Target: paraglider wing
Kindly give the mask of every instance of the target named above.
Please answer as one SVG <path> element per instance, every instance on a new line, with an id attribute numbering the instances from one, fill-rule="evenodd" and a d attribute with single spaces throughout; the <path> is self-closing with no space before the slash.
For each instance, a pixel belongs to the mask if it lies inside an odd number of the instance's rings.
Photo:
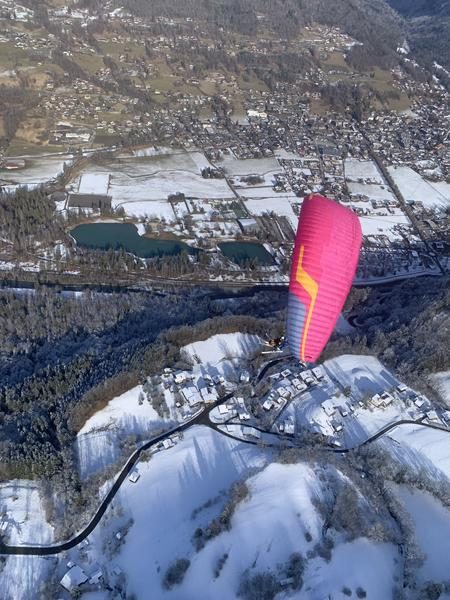
<path id="1" fill-rule="evenodd" d="M 332 332 L 350 290 L 357 265 L 362 238 L 361 229 L 358 217 L 350 210 L 331 200 L 319 195 L 311 195 L 304 200 L 301 210 L 292 261 L 289 291 L 287 333 L 290 350 L 298 359 L 307 362 L 317 361 Z"/>

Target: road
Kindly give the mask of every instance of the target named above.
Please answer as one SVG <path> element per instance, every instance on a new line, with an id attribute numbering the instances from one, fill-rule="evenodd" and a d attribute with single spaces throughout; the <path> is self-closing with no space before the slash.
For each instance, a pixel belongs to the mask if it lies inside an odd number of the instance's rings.
<path id="1" fill-rule="evenodd" d="M 224 396 L 218 401 L 199 413 L 189 420 L 155 437 L 139 446 L 129 458 L 115 480 L 109 492 L 101 502 L 96 512 L 87 526 L 73 537 L 66 541 L 60 543 L 48 545 L 24 545 L 16 546 L 0 543 L 0 554 L 11 555 L 23 555 L 46 556 L 57 554 L 72 548 L 84 540 L 96 527 L 127 477 L 140 457 L 141 453 L 162 441 L 175 433 L 184 431 L 194 425 L 209 423 L 208 415 L 216 406 L 228 400 L 233 395 L 231 393 Z"/>
<path id="2" fill-rule="evenodd" d="M 86 527 L 68 540 L 60 543 L 45 545 L 9 545 L 0 543 L 0 555 L 21 555 L 44 556 L 54 555 L 73 548 L 89 536 L 98 524 L 142 453 L 177 432 L 182 432 L 195 425 L 202 425 L 207 426 L 223 435 L 241 442 L 256 445 L 261 442 L 254 440 L 244 440 L 220 429 L 218 424 L 212 423 L 209 418 L 209 414 L 212 410 L 232 397 L 234 393 L 229 393 L 216 402 L 192 417 L 191 419 L 155 437 L 139 446 L 129 458 L 115 480 L 109 492 L 101 502 L 96 512 Z M 397 427 L 405 425 L 417 425 L 450 433 L 450 429 L 437 425 L 411 420 L 400 420 L 386 426 L 357 446 L 350 448 L 340 448 L 326 447 L 328 451 L 341 454 L 346 454 L 358 448 L 373 442 Z M 280 435 L 276 436 L 286 441 L 288 447 L 292 447 L 296 439 L 285 436 Z M 272 446 L 280 448 L 280 444 L 264 444 L 268 446 Z M 268 368 L 279 360 L 269 362 Z M 267 431 L 254 427 L 260 431 L 267 433 Z"/>

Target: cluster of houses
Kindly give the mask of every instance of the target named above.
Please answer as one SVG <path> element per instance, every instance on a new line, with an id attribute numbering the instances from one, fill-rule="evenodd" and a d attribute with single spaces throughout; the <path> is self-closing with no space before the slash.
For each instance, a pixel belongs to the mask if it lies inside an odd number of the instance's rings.
<path id="1" fill-rule="evenodd" d="M 182 408 L 182 402 L 190 409 L 197 410 L 201 404 L 210 404 L 216 402 L 219 397 L 218 387 L 225 385 L 225 378 L 219 374 L 212 376 L 207 373 L 199 375 L 191 371 L 181 371 L 175 372 L 170 368 L 165 368 L 162 377 L 162 383 L 165 389 L 169 389 L 174 395 L 177 391 L 180 399 L 176 403 L 177 408 Z"/>
<path id="2" fill-rule="evenodd" d="M 47 78 L 36 110 L 54 124 L 49 127 L 51 142 L 71 147 L 108 143 L 114 146 L 119 139 L 135 145 L 157 139 L 159 143 L 202 149 L 214 163 L 228 154 L 238 159 L 277 156 L 280 168 L 274 177 L 270 197 L 264 200 L 266 216 L 276 214 L 277 226 L 269 227 L 260 209 L 244 207 L 240 220 L 224 221 L 217 234 L 232 238 L 238 234 L 250 239 L 263 238 L 288 257 L 293 235 L 292 225 L 300 207 L 290 199 L 318 191 L 344 202 L 350 200 L 359 215 L 375 219 L 403 214 L 396 199 L 387 193 L 386 198 L 373 197 L 368 190 L 374 182 L 367 179 L 360 180 L 361 193 L 349 193 L 343 158 L 349 156 L 360 159 L 368 159 L 367 139 L 386 166 L 408 164 L 427 177 L 438 181 L 449 177 L 450 170 L 448 120 L 448 94 L 435 81 L 413 82 L 405 69 L 397 67 L 392 75 L 398 92 L 408 93 L 413 87 L 418 97 L 408 112 L 379 111 L 371 113 L 357 127 L 348 115 L 314 110 L 328 83 L 339 75 L 351 77 L 351 67 L 344 70 L 307 67 L 297 82 L 278 81 L 270 91 L 266 85 L 243 85 L 240 73 L 206 68 L 200 73 L 198 65 L 179 60 L 191 51 L 223 51 L 202 29 L 202 23 L 186 18 L 160 18 L 156 34 L 155 23 L 115 8 L 107 2 L 104 8 L 112 27 L 94 34 L 95 44 L 83 36 L 74 36 L 72 45 L 63 51 L 66 58 L 85 69 L 85 79 L 78 73 L 57 73 L 45 59 L 37 65 Z M 290 52 L 311 53 L 323 58 L 342 58 L 355 41 L 335 27 L 314 26 L 305 28 L 304 35 L 290 41 Z M 225 41 L 230 57 L 238 56 L 243 49 L 256 58 L 286 52 L 285 40 L 269 38 L 263 34 L 252 40 L 231 37 Z M 76 23 L 94 23 L 98 16 L 94 9 L 58 8 L 48 10 L 49 18 L 64 26 Z M 106 195 L 74 196 L 69 199 L 69 207 L 95 209 L 110 208 L 112 200 Z M 16 30 L 13 20 L 5 28 L 6 41 L 17 35 L 20 49 L 33 50 L 40 37 Z M 418 210 L 426 232 L 443 233 L 449 222 L 436 220 L 419 206 Z M 390 246 L 393 240 L 380 229 L 365 235 L 372 245 Z M 116 66 L 99 61 L 88 68 L 89 58 L 99 59 L 107 47 L 114 47 L 110 57 Z M 410 240 L 410 226 L 405 222 L 395 227 L 402 240 Z M 181 231 L 190 233 L 187 216 L 179 218 Z M 245 187 L 232 186 L 239 199 L 246 200 Z M 219 98 L 223 111 L 211 111 L 211 104 Z M 285 196 L 283 202 L 291 205 L 284 211 L 279 200 Z M 167 64 L 167 72 L 158 72 L 162 64 Z M 158 101 L 146 102 L 149 97 L 157 95 Z M 49 49 L 56 41 L 49 35 Z M 193 233 L 200 245 L 202 236 Z M 128 85 L 118 85 L 126 77 Z M 162 228 L 170 227 L 160 219 Z M 168 85 L 161 83 L 163 79 L 170 80 Z"/>
<path id="3" fill-rule="evenodd" d="M 340 395 L 328 398 L 321 403 L 320 407 L 326 418 L 323 422 L 320 416 L 311 419 L 310 424 L 323 432 L 324 423 L 328 423 L 335 437 L 331 436 L 331 440 L 337 447 L 341 445 L 340 438 L 344 435 L 347 425 L 350 427 L 350 418 L 357 419 L 361 411 L 385 411 L 391 407 L 397 409 L 397 416 L 393 415 L 393 419 L 405 418 L 417 421 L 445 426 L 450 423 L 450 412 L 433 408 L 429 400 L 424 396 L 412 390 L 402 383 L 389 391 L 385 390 L 357 401 L 351 394 L 347 397 Z"/>

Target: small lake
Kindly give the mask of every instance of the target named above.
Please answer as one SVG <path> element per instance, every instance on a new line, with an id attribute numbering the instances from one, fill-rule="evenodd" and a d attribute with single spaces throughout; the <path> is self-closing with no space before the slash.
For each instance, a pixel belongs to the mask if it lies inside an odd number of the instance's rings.
<path id="1" fill-rule="evenodd" d="M 227 258 L 238 264 L 242 264 L 249 260 L 257 260 L 260 265 L 266 266 L 273 265 L 274 261 L 271 255 L 261 244 L 250 242 L 224 242 L 218 244 L 219 248 Z"/>
<path id="2" fill-rule="evenodd" d="M 196 253 L 196 249 L 191 247 L 184 243 L 174 240 L 153 239 L 140 236 L 135 225 L 128 223 L 93 223 L 79 225 L 70 231 L 70 233 L 79 246 L 96 249 L 107 250 L 112 249 L 114 250 L 123 249 L 140 257 L 145 258 L 150 258 L 160 256 L 167 256 L 180 254 L 183 250 L 189 253 Z"/>

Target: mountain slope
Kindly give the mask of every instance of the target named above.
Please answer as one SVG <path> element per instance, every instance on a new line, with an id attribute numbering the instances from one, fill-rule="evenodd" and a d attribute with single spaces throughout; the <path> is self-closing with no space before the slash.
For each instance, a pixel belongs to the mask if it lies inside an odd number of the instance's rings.
<path id="1" fill-rule="evenodd" d="M 368 50 L 377 55 L 393 55 L 403 34 L 403 25 L 401 17 L 383 0 L 334 0 L 332 10 L 328 1 L 324 0 L 219 0 L 215 2 L 211 0 L 156 0 L 150 3 L 146 0 L 115 0 L 115 4 L 124 8 L 137 15 L 153 17 L 189 17 L 197 19 L 205 19 L 212 27 L 221 28 L 221 31 L 229 31 L 252 36 L 258 35 L 260 23 L 276 32 L 279 36 L 288 38 L 296 35 L 302 27 L 313 22 L 339 27 L 354 38 L 364 43 Z"/>
<path id="2" fill-rule="evenodd" d="M 450 69 L 450 0 L 388 0 L 390 6 L 407 19 L 408 36 L 413 53 L 421 60 L 430 65 L 435 61 Z"/>

